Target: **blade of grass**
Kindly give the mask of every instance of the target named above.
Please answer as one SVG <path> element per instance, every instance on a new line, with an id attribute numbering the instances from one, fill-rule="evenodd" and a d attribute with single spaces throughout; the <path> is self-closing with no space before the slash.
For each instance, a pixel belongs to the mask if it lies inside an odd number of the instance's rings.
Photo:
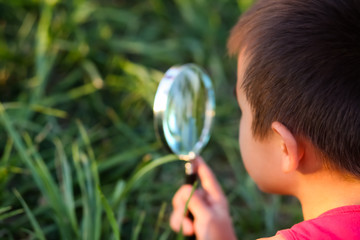
<path id="1" fill-rule="evenodd" d="M 279 196 L 273 195 L 275 196 L 271 196 L 271 201 L 268 202 L 263 205 L 265 207 L 264 212 L 265 212 L 264 216 L 265 220 L 265 225 L 266 231 L 270 234 L 275 231 L 275 228 L 276 216 L 279 211 L 280 201 L 280 196 Z"/>
<path id="2" fill-rule="evenodd" d="M 82 140 L 85 144 L 88 156 L 89 156 L 93 163 L 94 162 L 95 164 L 95 155 L 91 146 L 91 142 L 89 137 L 84 126 L 80 120 L 77 120 L 76 122 L 81 136 Z M 95 180 L 98 184 L 98 178 L 97 178 Z M 96 175 L 93 176 L 97 176 L 97 173 Z"/>
<path id="3" fill-rule="evenodd" d="M 18 132 L 14 128 L 2 104 L 0 102 L 0 119 L 3 123 L 8 133 L 14 142 L 15 147 L 19 154 L 21 158 L 29 169 L 37 185 L 51 207 L 55 212 L 52 216 L 59 226 L 59 230 L 64 238 L 71 238 L 71 234 L 68 230 L 67 226 L 68 222 L 68 217 L 66 213 L 63 203 L 61 200 L 59 189 L 51 175 L 47 167 L 32 143 L 30 136 L 28 134 L 24 134 L 24 139 L 27 143 L 27 147 L 24 145 L 23 141 Z M 29 149 L 29 153 L 27 149 L 27 148 Z M 34 162 L 32 158 L 34 158 Z"/>
<path id="4" fill-rule="evenodd" d="M 62 186 L 63 198 L 65 205 L 67 211 L 70 219 L 71 224 L 75 233 L 76 233 L 77 238 L 79 235 L 78 230 L 78 226 L 76 218 L 75 207 L 73 188 L 72 172 L 67 158 L 64 149 L 63 145 L 59 138 L 54 139 L 54 143 L 56 147 L 56 154 L 57 152 L 56 159 L 60 162 L 61 172 L 61 177 L 60 181 Z"/>
<path id="5" fill-rule="evenodd" d="M 8 165 L 10 155 L 13 148 L 13 140 L 10 138 L 8 138 L 6 143 L 3 155 L 0 161 L 1 165 L 3 165 L 5 167 L 9 166 Z"/>
<path id="6" fill-rule="evenodd" d="M 2 158 L 0 160 L 0 189 L 2 189 L 10 179 L 12 177 L 8 174 L 10 173 L 14 173 L 14 168 L 9 165 L 9 160 L 13 146 L 13 142 L 11 138 L 8 137 L 3 154 Z"/>
<path id="7" fill-rule="evenodd" d="M 127 183 L 125 188 L 121 195 L 119 197 L 115 202 L 115 206 L 119 206 L 118 205 L 121 201 L 128 193 L 128 192 L 134 188 L 134 186 L 142 177 L 155 168 L 164 164 L 175 161 L 178 161 L 178 157 L 175 155 L 171 154 L 154 160 L 149 163 L 141 168 L 136 172 L 135 172 Z"/>
<path id="8" fill-rule="evenodd" d="M 42 113 L 42 114 L 56 117 L 61 118 L 67 118 L 68 116 L 67 112 L 57 109 L 46 107 L 39 104 L 34 104 L 29 107 L 36 112 Z"/>
<path id="9" fill-rule="evenodd" d="M 34 111 L 45 115 L 52 116 L 60 118 L 65 118 L 68 116 L 67 112 L 63 111 L 59 109 L 48 107 L 45 106 L 40 104 L 28 104 L 20 102 L 5 102 L 7 103 L 3 103 L 3 105 L 6 110 L 9 109 L 18 109 L 23 111 L 26 110 L 30 109 Z"/>
<path id="10" fill-rule="evenodd" d="M 144 145 L 144 146 L 127 149 L 127 151 L 123 152 L 111 157 L 105 161 L 100 162 L 98 167 L 100 172 L 102 172 L 110 169 L 115 167 L 115 166 L 119 165 L 125 161 L 127 161 L 130 159 L 135 159 L 155 149 L 159 148 L 160 144 L 159 143 L 155 143 L 155 144 Z"/>
<path id="11" fill-rule="evenodd" d="M 45 1 L 42 6 L 41 13 L 36 35 L 36 46 L 35 50 L 36 56 L 35 55 L 36 61 L 36 87 L 32 93 L 32 96 L 30 102 L 33 103 L 37 103 L 44 91 L 48 74 L 49 74 L 51 67 L 54 61 L 55 57 L 48 56 L 48 52 L 50 44 L 50 38 L 49 33 L 53 12 L 53 8 L 55 4 L 49 1 Z"/>
<path id="12" fill-rule="evenodd" d="M 0 217 L 0 221 L 4 221 L 6 219 L 20 214 L 24 212 L 24 210 L 23 209 L 19 209 L 11 211 L 5 213 L 1 212 L 2 209 L 0 209 Z M 11 210 L 11 207 L 10 208 Z"/>
<path id="13" fill-rule="evenodd" d="M 123 121 L 116 112 L 113 108 L 107 108 L 106 111 L 107 116 L 109 117 L 115 127 L 128 139 L 136 145 L 138 145 L 142 146 L 147 145 L 147 144 L 143 138 L 139 138 L 134 129 L 129 128 L 129 126 L 125 123 Z M 152 146 L 153 149 L 155 149 L 155 146 Z M 136 149 L 139 149 L 137 146 Z M 127 150 L 126 153 L 128 152 Z M 107 160 L 106 163 L 108 162 Z"/>
<path id="14" fill-rule="evenodd" d="M 101 199 L 102 205 L 105 210 L 108 222 L 109 222 L 113 231 L 112 239 L 119 240 L 120 240 L 120 234 L 119 227 L 115 218 L 114 212 L 113 211 L 109 203 L 105 197 L 102 193 L 100 189 L 98 187 L 99 194 L 101 197 Z"/>
<path id="15" fill-rule="evenodd" d="M 79 148 L 78 144 L 75 142 L 72 146 L 72 151 L 73 159 L 76 171 L 77 178 L 81 193 L 82 218 L 81 225 L 82 223 L 81 230 L 81 239 L 91 239 L 89 238 L 88 237 L 88 232 L 84 230 L 90 226 L 90 230 L 91 229 L 89 212 L 90 212 L 90 207 L 88 203 L 88 198 L 86 189 L 85 184 L 86 186 L 85 180 L 84 171 L 81 165 L 80 151 Z"/>
<path id="16" fill-rule="evenodd" d="M 86 148 L 89 159 L 84 155 L 82 155 L 84 159 L 83 163 L 88 163 L 84 165 L 85 167 L 85 174 L 87 181 L 87 188 L 90 198 L 90 205 L 92 213 L 92 218 L 94 222 L 94 239 L 100 239 L 101 213 L 102 210 L 101 205 L 101 197 L 96 189 L 100 188 L 100 185 L 97 166 L 94 152 L 91 146 L 90 139 L 83 125 L 79 120 L 77 123 L 81 136 Z"/>
<path id="17" fill-rule="evenodd" d="M 24 43 L 25 40 L 29 35 L 36 21 L 36 17 L 31 13 L 27 13 L 22 24 L 17 33 L 17 37 L 20 39 L 20 43 Z"/>
<path id="18" fill-rule="evenodd" d="M 90 212 L 91 223 L 92 227 L 91 231 L 93 232 L 92 239 L 99 239 L 100 237 L 101 216 L 101 212 L 102 208 L 101 205 L 100 196 L 98 195 L 98 191 L 96 191 L 98 184 L 96 184 L 92 170 L 92 165 L 94 165 L 90 162 L 91 160 L 84 154 L 82 154 L 81 157 L 85 173 L 86 182 L 86 186 L 88 194 L 88 199 Z M 91 229 L 87 229 L 88 232 Z"/>
<path id="19" fill-rule="evenodd" d="M 60 191 L 59 187 L 55 182 L 48 168 L 38 152 L 36 150 L 28 133 L 24 133 L 24 139 L 27 145 L 29 151 L 35 161 L 35 165 L 36 171 L 33 175 L 34 177 L 39 179 L 38 181 L 40 182 L 44 189 L 43 195 L 47 200 L 49 204 L 55 212 L 53 216 L 54 220 L 58 223 L 60 232 L 63 238 L 68 238 L 72 236 L 71 228 L 68 227 L 69 221 L 68 222 L 69 217 L 66 210 L 64 203 L 62 200 Z"/>
<path id="20" fill-rule="evenodd" d="M 128 26 L 126 27 L 133 29 L 138 27 L 139 25 L 139 15 L 134 12 L 128 11 L 124 9 L 104 6 L 99 6 L 93 14 L 92 18 L 97 18 L 101 20 L 105 20 L 105 19 L 113 21 L 116 25 L 125 24 Z"/>
<path id="21" fill-rule="evenodd" d="M 163 221 L 167 204 L 166 202 L 163 202 L 160 209 L 156 223 L 154 232 L 152 240 L 155 240 L 159 239 L 159 233 L 161 222 Z"/>
<path id="22" fill-rule="evenodd" d="M 121 201 L 117 209 L 117 217 L 116 217 L 119 228 L 120 235 L 121 237 L 123 222 L 124 221 L 127 208 L 125 207 L 127 207 L 126 202 L 124 199 L 123 201 Z"/>
<path id="23" fill-rule="evenodd" d="M 36 237 L 41 240 L 45 240 L 45 235 L 40 226 L 38 222 L 30 209 L 20 194 L 15 188 L 14 191 L 13 189 L 15 195 L 18 199 L 23 207 L 29 219 L 31 224 L 33 227 L 34 228 Z"/>
<path id="24" fill-rule="evenodd" d="M 123 201 L 119 204 L 119 207 L 115 210 L 117 215 L 116 218 L 119 234 L 120 237 L 121 235 L 122 223 L 125 215 L 126 207 L 126 203 L 127 202 Z M 121 195 L 125 188 L 126 184 L 124 180 L 119 180 L 116 184 L 114 192 L 113 192 L 111 200 L 112 206 L 114 206 L 116 201 Z"/>
<path id="25" fill-rule="evenodd" d="M 61 82 L 60 82 L 56 84 L 56 88 L 57 92 L 63 92 L 70 88 L 77 83 L 78 80 L 82 78 L 83 74 L 83 73 L 82 69 L 76 68 L 73 70 L 64 77 Z M 57 41 L 61 43 L 55 43 L 58 45 L 62 45 L 61 44 L 62 41 L 58 39 Z M 62 47 L 58 47 L 60 48 Z"/>
<path id="26" fill-rule="evenodd" d="M 98 7 L 94 2 L 86 1 L 74 1 L 74 10 L 71 17 L 73 22 L 76 24 L 80 24 L 85 22 L 89 20 L 93 13 Z"/>
<path id="27" fill-rule="evenodd" d="M 95 88 L 99 89 L 103 88 L 104 84 L 104 82 L 97 68 L 93 62 L 89 60 L 85 60 L 82 64 L 82 66 L 88 74 Z"/>
<path id="28" fill-rule="evenodd" d="M 169 239 L 170 234 L 171 235 L 173 231 L 169 228 L 167 229 L 166 230 L 166 231 L 162 233 L 160 237 L 159 236 L 159 240 L 165 240 Z"/>
<path id="29" fill-rule="evenodd" d="M 138 240 L 139 238 L 140 232 L 146 215 L 145 211 L 142 211 L 140 214 L 138 221 L 136 225 L 132 236 L 132 240 Z"/>
<path id="30" fill-rule="evenodd" d="M 48 106 L 53 106 L 59 104 L 63 104 L 91 94 L 99 90 L 95 87 L 94 87 L 93 83 L 87 83 L 85 84 L 74 88 L 64 93 L 55 94 L 47 97 L 42 100 L 42 103 L 47 105 Z"/>
<path id="31" fill-rule="evenodd" d="M 0 214 L 4 214 L 3 213 L 8 211 L 13 207 L 9 206 L 6 206 L 8 207 L 4 207 L 0 208 Z"/>
<path id="32" fill-rule="evenodd" d="M 96 168 L 92 167 L 91 159 L 87 157 L 84 153 L 80 152 L 80 150 L 77 143 L 73 143 L 73 157 L 82 196 L 82 206 L 83 210 L 82 223 L 82 239 L 99 239 L 100 235 L 101 219 L 101 213 L 102 209 L 100 196 L 98 193 L 97 189 L 99 185 L 96 180 L 98 178 Z"/>

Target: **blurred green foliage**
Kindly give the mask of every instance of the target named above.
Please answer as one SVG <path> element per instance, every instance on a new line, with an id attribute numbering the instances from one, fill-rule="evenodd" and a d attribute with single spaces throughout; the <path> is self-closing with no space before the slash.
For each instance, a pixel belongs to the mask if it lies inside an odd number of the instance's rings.
<path id="1" fill-rule="evenodd" d="M 300 218 L 298 204 L 291 199 L 265 195 L 261 194 L 245 172 L 240 159 L 237 138 L 239 113 L 233 93 L 236 79 L 236 60 L 227 58 L 225 45 L 230 30 L 241 13 L 252 4 L 252 0 L 150 0 L 146 1 L 104 0 L 10 0 L 0 0 L 0 227 L 0 239 L 175 239 L 175 235 L 168 226 L 172 195 L 183 182 L 183 163 L 165 151 L 155 137 L 152 120 L 152 105 L 157 86 L 164 71 L 173 65 L 194 62 L 204 67 L 212 78 L 216 89 L 217 107 L 217 117 L 211 140 L 203 155 L 218 177 L 228 197 L 237 234 L 240 239 L 247 239 L 274 234 L 277 229 L 290 226 Z"/>

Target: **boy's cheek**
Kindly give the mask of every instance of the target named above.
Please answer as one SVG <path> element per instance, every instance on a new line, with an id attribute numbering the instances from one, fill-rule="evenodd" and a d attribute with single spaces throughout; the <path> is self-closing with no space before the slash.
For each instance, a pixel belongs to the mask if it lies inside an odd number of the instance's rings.
<path id="1" fill-rule="evenodd" d="M 239 141 L 240 153 L 244 162 L 244 163 L 248 161 L 249 158 L 252 158 L 253 150 L 253 142 L 254 142 L 251 131 L 251 125 L 245 118 L 241 118 L 240 120 L 239 127 Z"/>
<path id="2" fill-rule="evenodd" d="M 251 166 L 253 162 L 252 158 L 253 158 L 252 148 L 251 147 L 252 139 L 250 138 L 248 130 L 245 127 L 242 120 L 241 122 L 240 120 L 239 133 L 239 140 L 240 154 L 242 158 L 243 163 L 247 172 L 251 175 L 252 171 Z"/>
<path id="3" fill-rule="evenodd" d="M 242 119 L 240 123 L 239 130 L 239 142 L 240 152 L 244 166 L 247 172 L 260 189 L 265 192 L 271 192 L 271 184 L 274 179 L 270 179 L 274 177 L 271 173 L 272 168 L 269 162 L 271 159 L 271 152 L 266 153 L 266 144 L 256 141 L 253 137 L 251 129 L 251 124 L 244 121 L 246 119 Z"/>

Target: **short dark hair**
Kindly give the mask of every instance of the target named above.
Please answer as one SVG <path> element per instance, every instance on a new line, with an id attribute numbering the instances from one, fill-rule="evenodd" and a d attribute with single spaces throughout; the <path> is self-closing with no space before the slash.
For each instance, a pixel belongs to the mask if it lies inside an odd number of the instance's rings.
<path id="1" fill-rule="evenodd" d="M 249 11 L 243 15 L 232 30 L 228 43 L 229 53 L 238 55 L 241 51 L 245 51 L 245 55 L 248 61 L 244 76 L 242 87 L 251 106 L 254 116 L 252 127 L 253 135 L 261 140 L 269 135 L 272 121 L 279 121 L 289 128 L 292 133 L 309 139 L 333 167 L 347 171 L 360 178 L 360 0 L 259 0 Z"/>

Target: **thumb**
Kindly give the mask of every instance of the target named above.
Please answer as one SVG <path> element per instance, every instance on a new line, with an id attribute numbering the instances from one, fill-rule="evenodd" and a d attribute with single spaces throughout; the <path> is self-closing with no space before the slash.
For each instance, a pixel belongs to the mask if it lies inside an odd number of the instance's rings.
<path id="1" fill-rule="evenodd" d="M 214 174 L 201 157 L 197 157 L 196 161 L 197 165 L 197 172 L 203 188 L 210 196 L 218 201 L 223 201 L 225 197 L 220 185 L 219 184 Z"/>

